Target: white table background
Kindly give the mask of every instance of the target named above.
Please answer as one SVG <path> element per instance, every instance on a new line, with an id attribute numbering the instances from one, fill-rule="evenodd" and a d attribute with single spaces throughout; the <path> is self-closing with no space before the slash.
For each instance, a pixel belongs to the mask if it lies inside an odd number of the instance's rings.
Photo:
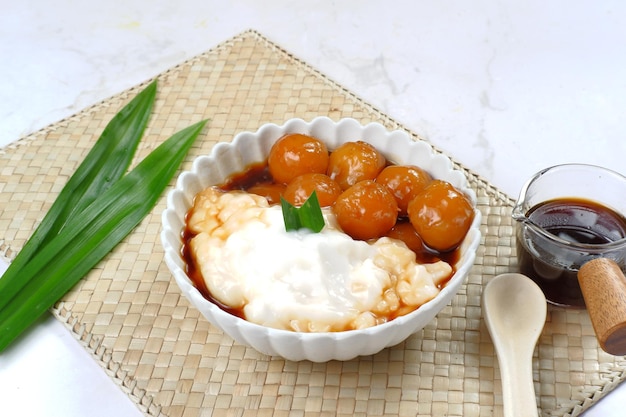
<path id="1" fill-rule="evenodd" d="M 0 147 L 137 84 L 248 29 L 255 29 L 420 135 L 515 198 L 524 181 L 541 168 L 560 163 L 577 162 L 601 165 L 625 174 L 626 144 L 623 125 L 626 111 L 626 2 L 605 0 L 572 2 L 566 0 L 514 2 L 501 0 L 449 1 L 316 1 L 110 0 L 105 2 L 25 0 L 19 1 L 0 0 Z M 0 356 L 0 415 L 41 416 L 140 416 L 139 411 L 61 324 L 48 315 Z M 626 399 L 626 383 L 588 411 L 586 416 L 617 416 Z"/>

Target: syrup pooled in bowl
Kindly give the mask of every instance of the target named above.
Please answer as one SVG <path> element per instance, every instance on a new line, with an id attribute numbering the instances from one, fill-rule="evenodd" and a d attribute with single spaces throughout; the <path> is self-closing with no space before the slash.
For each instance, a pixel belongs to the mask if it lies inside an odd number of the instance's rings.
<path id="1" fill-rule="evenodd" d="M 612 209 L 594 201 L 580 198 L 559 198 L 540 203 L 530 209 L 526 215 L 529 223 L 547 232 L 547 236 L 533 231 L 524 225 L 518 228 L 517 239 L 517 248 L 520 272 L 530 277 L 538 283 L 544 291 L 548 300 L 557 305 L 577 307 L 584 307 L 585 303 L 578 283 L 577 272 L 585 262 L 598 257 L 609 256 L 624 268 L 626 255 L 626 245 L 619 245 L 615 249 L 612 244 L 626 238 L 626 218 Z M 549 239 L 550 235 L 558 239 Z"/>

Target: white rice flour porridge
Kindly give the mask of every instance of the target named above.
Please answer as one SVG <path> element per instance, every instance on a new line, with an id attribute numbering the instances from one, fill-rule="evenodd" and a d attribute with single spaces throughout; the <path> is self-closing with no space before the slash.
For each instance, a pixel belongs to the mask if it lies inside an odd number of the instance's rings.
<path id="1" fill-rule="evenodd" d="M 326 225 L 319 234 L 305 230 L 286 232 L 280 205 L 270 207 L 264 197 L 237 191 L 224 192 L 210 186 L 198 195 L 188 218 L 188 228 L 195 235 L 190 243 L 192 255 L 211 295 L 221 303 L 242 311 L 246 320 L 268 327 L 305 332 L 340 331 L 374 326 L 414 310 L 437 295 L 439 285 L 452 275 L 451 265 L 441 261 L 430 264 L 417 264 L 414 253 L 397 239 L 381 238 L 373 242 L 356 241 L 339 230 L 330 208 L 323 209 Z"/>

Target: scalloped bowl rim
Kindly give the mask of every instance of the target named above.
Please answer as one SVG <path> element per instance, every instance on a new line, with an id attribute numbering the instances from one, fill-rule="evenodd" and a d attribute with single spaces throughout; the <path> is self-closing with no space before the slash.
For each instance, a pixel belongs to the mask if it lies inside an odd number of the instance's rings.
<path id="1" fill-rule="evenodd" d="M 318 117 L 309 122 L 299 119 L 291 119 L 280 125 L 270 123 L 263 125 L 255 132 L 245 131 L 236 135 L 232 142 L 218 142 L 208 155 L 199 156 L 193 161 L 191 169 L 180 174 L 173 189 L 167 195 L 167 205 L 162 215 L 161 241 L 165 251 L 164 259 L 182 293 L 201 313 L 211 323 L 222 330 L 237 342 L 251 347 L 264 354 L 282 357 L 289 360 L 307 360 L 318 362 L 333 360 L 348 360 L 358 356 L 375 354 L 387 347 L 396 345 L 424 327 L 447 305 L 458 291 L 473 265 L 480 238 L 481 212 L 475 207 L 475 218 L 461 247 L 461 256 L 456 265 L 457 270 L 448 283 L 436 297 L 410 313 L 383 324 L 360 330 L 318 333 L 302 333 L 269 328 L 249 322 L 225 312 L 202 296 L 185 272 L 181 254 L 182 241 L 180 237 L 184 222 L 184 215 L 190 207 L 194 196 L 207 186 L 218 184 L 231 174 L 240 172 L 252 162 L 261 162 L 267 154 L 272 143 L 285 133 L 300 133 L 312 135 L 325 141 L 331 150 L 344 141 L 365 140 L 380 149 L 391 162 L 418 165 L 430 172 L 436 178 L 445 179 L 466 193 L 476 207 L 476 194 L 468 185 L 466 176 L 460 171 L 456 170 L 448 157 L 435 151 L 427 142 L 413 139 L 405 130 L 389 130 L 381 124 L 375 122 L 362 125 L 355 119 L 345 118 L 335 122 L 327 117 Z"/>

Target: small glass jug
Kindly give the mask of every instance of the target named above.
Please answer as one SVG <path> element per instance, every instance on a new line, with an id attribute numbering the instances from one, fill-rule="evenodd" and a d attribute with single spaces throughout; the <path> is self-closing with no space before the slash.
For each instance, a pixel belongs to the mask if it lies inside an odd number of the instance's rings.
<path id="1" fill-rule="evenodd" d="M 540 286 L 550 303 L 561 306 L 585 308 L 585 303 L 577 277 L 578 272 L 582 265 L 595 258 L 607 258 L 616 262 L 622 271 L 626 270 L 626 177 L 607 169 L 592 165 L 578 164 L 563 164 L 544 169 L 533 176 L 523 187 L 512 214 L 516 222 L 516 243 L 520 272 L 530 277 Z"/>

